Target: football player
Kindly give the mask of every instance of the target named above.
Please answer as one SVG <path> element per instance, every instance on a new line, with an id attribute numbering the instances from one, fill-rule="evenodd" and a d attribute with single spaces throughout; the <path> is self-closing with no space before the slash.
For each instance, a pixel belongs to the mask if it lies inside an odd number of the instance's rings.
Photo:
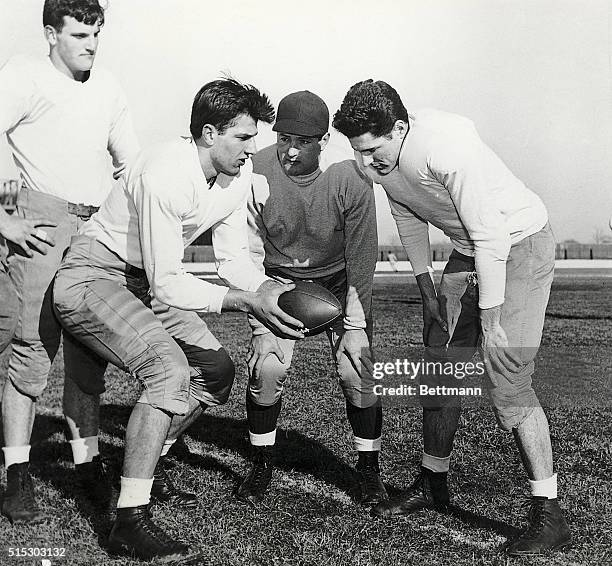
<path id="1" fill-rule="evenodd" d="M 36 401 L 46 387 L 49 371 L 60 344 L 61 327 L 52 312 L 51 283 L 72 236 L 108 195 L 114 179 L 108 170 L 109 152 L 113 162 L 115 179 L 122 175 L 128 161 L 139 151 L 124 93 L 112 75 L 102 68 L 93 69 L 105 13 L 97 0 L 46 0 L 43 9 L 44 34 L 49 47 L 49 56 L 14 56 L 0 70 L 0 133 L 6 134 L 22 182 L 15 215 L 0 214 L 0 231 L 10 242 L 8 270 L 17 294 L 19 314 L 2 400 L 2 417 L 4 437 L 4 458 L 7 469 L 7 487 L 2 504 L 2 512 L 11 522 L 32 523 L 45 517 L 37 505 L 29 470 L 30 439 L 34 421 Z M 78 482 L 92 494 L 101 470 L 97 444 L 98 425 L 97 411 L 91 411 L 92 419 L 76 430 L 71 414 L 66 415 L 72 439 L 71 444 Z M 68 397 L 74 386 L 73 376 L 104 371 L 94 358 L 66 335 L 64 345 L 65 386 Z M 99 399 L 93 395 L 88 402 L 97 408 Z M 52 218 L 53 222 L 40 223 L 43 217 Z M 5 309 L 11 302 L 3 302 L 0 308 Z"/>
<path id="2" fill-rule="evenodd" d="M 410 117 L 397 92 L 385 82 L 366 80 L 351 87 L 334 117 L 334 127 L 347 136 L 366 173 L 386 190 L 403 245 L 415 272 L 423 303 L 426 356 L 432 361 L 469 362 L 481 338 L 489 393 L 500 428 L 514 435 L 529 481 L 532 495 L 528 529 L 506 548 L 510 555 L 538 554 L 569 544 L 570 533 L 557 499 L 557 476 L 553 472 L 553 459 L 547 418 L 532 387 L 534 361 L 541 339 L 546 307 L 553 278 L 555 246 L 545 207 L 539 197 L 522 183 L 480 138 L 471 120 L 437 110 L 423 110 Z M 460 406 L 452 397 L 423 398 L 423 435 L 424 447 L 419 477 L 405 494 L 375 507 L 374 514 L 385 517 L 411 513 L 424 508 L 445 508 L 449 502 L 447 478 L 453 441 L 459 420 Z M 435 225 L 451 238 L 455 248 L 446 266 L 438 292 L 434 287 L 427 224 Z"/>
<path id="3" fill-rule="evenodd" d="M 283 336 L 301 338 L 300 322 L 285 314 L 277 305 L 277 297 L 294 286 L 276 283 L 259 271 L 249 257 L 245 202 L 250 191 L 252 166 L 249 158 L 254 152 L 258 121 L 272 122 L 275 113 L 267 97 L 253 87 L 231 79 L 222 79 L 205 84 L 195 97 L 191 115 L 191 138 L 179 138 L 142 152 L 99 210 L 72 241 L 55 281 L 54 294 L 56 314 L 63 325 L 75 338 L 97 353 L 104 362 L 110 362 L 134 375 L 145 387 L 131 414 L 126 433 L 124 462 L 116 518 L 108 541 L 112 551 L 147 560 L 158 557 L 168 560 L 193 556 L 187 546 L 167 535 L 151 519 L 148 505 L 159 455 L 208 407 L 226 403 L 234 378 L 234 363 L 197 313 L 245 311 Z M 218 273 L 233 289 L 200 280 L 182 269 L 183 249 L 211 227 Z M 101 374 L 76 376 L 84 400 L 105 390 Z M 88 406 L 75 397 L 72 402 L 75 414 L 86 412 Z"/>
<path id="4" fill-rule="evenodd" d="M 372 285 L 377 256 L 377 234 L 375 205 L 372 184 L 360 171 L 355 161 L 349 160 L 334 164 L 324 171 L 319 166 L 320 157 L 329 139 L 329 111 L 324 101 L 312 92 L 302 91 L 290 94 L 281 100 L 273 129 L 277 134 L 277 142 L 253 156 L 253 184 L 248 204 L 251 252 L 266 275 L 282 282 L 312 280 L 330 290 L 344 307 L 344 316 L 327 333 L 339 380 L 346 402 L 346 413 L 353 432 L 354 445 L 358 455 L 357 467 L 362 503 L 375 504 L 387 497 L 381 478 L 378 458 L 381 441 L 382 411 L 379 398 L 373 393 L 372 368 Z M 252 468 L 237 491 L 238 497 L 253 502 L 263 497 L 272 479 L 274 446 L 285 381 L 291 364 L 295 340 L 278 337 L 251 317 L 252 333 L 248 363 L 250 378 L 246 401 L 249 435 L 254 454 Z M 301 409 L 307 412 L 317 410 L 307 406 Z"/>

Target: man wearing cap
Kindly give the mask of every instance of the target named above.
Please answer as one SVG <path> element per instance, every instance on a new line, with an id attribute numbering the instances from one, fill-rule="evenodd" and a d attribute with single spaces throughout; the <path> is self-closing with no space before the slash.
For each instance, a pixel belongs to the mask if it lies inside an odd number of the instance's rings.
<path id="1" fill-rule="evenodd" d="M 377 233 L 374 195 L 371 182 L 361 173 L 354 160 L 345 160 L 321 171 L 319 157 L 328 142 L 329 111 L 324 101 L 308 90 L 287 95 L 279 104 L 277 119 L 272 129 L 277 132 L 277 143 L 262 150 L 253 157 L 253 184 L 249 205 L 250 251 L 267 275 L 281 281 L 312 280 L 332 291 L 344 306 L 344 317 L 327 332 L 340 384 L 346 400 L 347 416 L 353 431 L 355 447 L 359 454 L 357 466 L 362 503 L 373 504 L 386 498 L 386 491 L 381 481 L 378 460 L 381 439 L 382 411 L 378 397 L 372 392 L 371 362 L 372 319 L 371 315 L 372 285 L 377 253 Z M 250 318 L 253 333 L 248 360 L 250 379 L 246 402 L 250 441 L 254 451 L 253 467 L 237 492 L 238 498 L 252 502 L 262 498 L 272 479 L 272 458 L 284 384 L 292 358 L 295 340 L 278 338 L 255 320 Z M 307 406 L 304 411 L 314 410 Z"/>

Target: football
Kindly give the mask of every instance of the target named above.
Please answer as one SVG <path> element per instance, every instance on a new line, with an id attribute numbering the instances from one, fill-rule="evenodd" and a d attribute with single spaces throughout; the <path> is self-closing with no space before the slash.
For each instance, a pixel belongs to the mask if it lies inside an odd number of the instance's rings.
<path id="1" fill-rule="evenodd" d="M 308 330 L 305 336 L 314 336 L 328 329 L 342 314 L 342 306 L 336 297 L 328 290 L 317 283 L 305 281 L 295 281 L 295 288 L 280 295 L 278 301 L 278 306 L 288 314 L 301 321 Z"/>

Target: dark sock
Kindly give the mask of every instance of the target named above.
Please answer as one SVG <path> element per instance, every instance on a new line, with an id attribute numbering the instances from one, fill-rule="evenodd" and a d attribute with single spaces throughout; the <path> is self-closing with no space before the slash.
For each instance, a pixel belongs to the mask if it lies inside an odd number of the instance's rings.
<path id="1" fill-rule="evenodd" d="M 431 485 L 434 490 L 440 489 L 447 486 L 448 472 L 435 472 L 425 467 L 421 467 L 421 471 L 423 475 L 427 475 Z"/>
<path id="2" fill-rule="evenodd" d="M 275 431 L 282 404 L 282 397 L 279 397 L 277 402 L 270 406 L 265 406 L 257 404 L 247 392 L 246 406 L 249 431 L 254 434 L 264 434 Z"/>
<path id="3" fill-rule="evenodd" d="M 376 439 L 381 436 L 382 428 L 382 407 L 379 401 L 370 407 L 364 408 L 360 408 L 354 405 L 347 400 L 346 405 L 347 417 L 352 428 L 354 436 L 365 439 Z"/>

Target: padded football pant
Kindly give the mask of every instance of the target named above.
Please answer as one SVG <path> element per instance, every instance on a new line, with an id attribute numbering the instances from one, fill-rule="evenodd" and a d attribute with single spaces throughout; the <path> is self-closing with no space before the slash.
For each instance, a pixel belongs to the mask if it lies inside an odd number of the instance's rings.
<path id="1" fill-rule="evenodd" d="M 219 405 L 227 402 L 234 379 L 234 363 L 197 313 L 178 309 L 151 299 L 148 280 L 143 270 L 127 264 L 102 244 L 88 237 L 77 235 L 73 239 L 69 250 L 56 278 L 54 296 L 56 313 L 64 328 L 106 362 L 110 362 L 137 377 L 144 389 L 139 401 L 173 414 L 186 414 L 189 395 L 207 405 Z M 90 394 L 104 392 L 104 381 L 98 376 L 77 375 L 74 379 L 82 390 Z"/>
<path id="2" fill-rule="evenodd" d="M 0 258 L 0 354 L 5 350 L 10 343 L 14 335 L 18 320 L 18 300 L 16 292 L 5 268 L 3 261 Z"/>
<path id="3" fill-rule="evenodd" d="M 329 342 L 337 376 L 344 395 L 347 401 L 358 408 L 366 408 L 378 403 L 379 397 L 372 392 L 375 382 L 371 373 L 367 368 L 371 368 L 373 363 L 373 354 L 371 346 L 372 334 L 372 325 L 371 312 L 366 312 L 367 323 L 366 332 L 370 341 L 370 347 L 361 354 L 370 362 L 357 369 L 352 363 L 347 356 L 343 356 L 339 362 L 336 361 L 336 353 L 345 332 L 342 319 L 338 320 L 327 332 Z M 279 344 L 283 351 L 285 360 L 282 364 L 274 354 L 269 355 L 264 361 L 258 381 L 250 380 L 248 393 L 251 399 L 260 406 L 270 406 L 274 404 L 280 399 L 291 363 L 296 340 L 278 338 Z M 347 286 L 346 271 L 342 270 L 329 276 L 312 280 L 331 291 L 343 306 L 346 302 Z M 275 272 L 271 272 L 267 275 L 283 282 L 289 282 L 292 280 Z"/>
<path id="4" fill-rule="evenodd" d="M 551 229 L 548 223 L 542 230 L 511 246 L 506 266 L 506 279 L 505 298 L 501 313 L 501 325 L 507 335 L 510 352 L 521 362 L 515 371 L 495 370 L 485 375 L 489 394 L 500 427 L 507 431 L 516 428 L 540 405 L 532 386 L 532 377 L 535 366 L 534 362 L 541 340 L 546 308 L 553 279 L 555 252 L 555 244 Z M 474 355 L 481 333 L 474 259 L 453 250 L 443 274 L 438 295 L 440 302 L 445 304 L 450 337 L 447 349 L 444 345 L 427 347 L 425 361 L 442 362 L 469 362 Z M 441 405 L 448 406 L 457 402 L 457 397 L 436 395 L 432 397 L 422 396 L 421 401 L 424 407 L 434 409 Z M 436 324 L 430 335 L 430 343 L 444 344 L 448 338 L 442 337 L 443 331 Z M 421 382 L 433 386 L 440 384 L 439 377 L 421 375 Z"/>
<path id="5" fill-rule="evenodd" d="M 38 397 L 46 387 L 50 368 L 59 348 L 62 328 L 54 314 L 52 304 L 52 282 L 72 237 L 87 220 L 69 212 L 69 203 L 62 199 L 23 187 L 18 194 L 16 215 L 28 219 L 46 218 L 56 223 L 57 227 L 43 227 L 44 231 L 54 240 L 56 246 L 49 246 L 45 255 L 36 253 L 29 259 L 14 246 L 9 246 L 8 269 L 18 298 L 19 318 L 12 344 L 12 352 L 9 360 L 8 377 L 19 392 L 34 398 Z M 90 356 L 68 336 L 64 335 L 64 369 L 66 375 L 93 374 L 105 371 L 94 358 Z"/>

